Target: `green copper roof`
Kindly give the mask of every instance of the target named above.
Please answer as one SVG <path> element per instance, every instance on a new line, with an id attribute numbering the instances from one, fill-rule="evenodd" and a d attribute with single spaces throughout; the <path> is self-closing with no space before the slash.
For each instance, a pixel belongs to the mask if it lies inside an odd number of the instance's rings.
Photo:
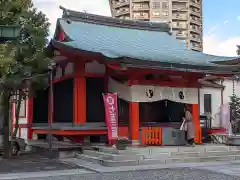
<path id="1" fill-rule="evenodd" d="M 142 30 L 136 29 L 131 29 L 118 27 L 114 27 L 85 22 L 68 20 L 64 19 L 59 19 L 58 24 L 70 40 L 69 42 L 61 42 L 68 46 L 82 50 L 93 52 L 97 52 L 102 54 L 107 57 L 112 58 L 119 58 L 123 57 L 136 59 L 144 61 L 149 61 L 165 63 L 170 63 L 185 64 L 205 66 L 219 66 L 210 62 L 217 61 L 222 61 L 231 60 L 236 57 L 224 57 L 209 55 L 203 53 L 190 50 L 187 49 L 184 42 L 177 40 L 172 36 L 165 32 L 153 31 Z"/>

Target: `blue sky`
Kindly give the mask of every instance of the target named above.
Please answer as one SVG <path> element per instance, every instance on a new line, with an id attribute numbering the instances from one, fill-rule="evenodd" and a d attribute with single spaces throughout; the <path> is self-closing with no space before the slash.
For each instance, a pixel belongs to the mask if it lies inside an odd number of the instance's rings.
<path id="1" fill-rule="evenodd" d="M 203 0 L 203 20 L 204 42 L 204 52 L 212 54 L 221 55 L 236 56 L 236 44 L 240 44 L 240 13 L 239 9 L 240 5 L 240 0 Z"/>
<path id="2" fill-rule="evenodd" d="M 240 5 L 240 0 L 228 0 L 230 1 L 224 0 L 203 0 L 203 11 L 204 19 L 203 24 L 204 30 L 204 34 L 208 34 L 210 30 L 211 32 L 209 33 L 214 33 L 222 39 L 225 39 L 232 36 L 239 36 L 240 34 L 240 13 L 239 9 Z"/>
<path id="3" fill-rule="evenodd" d="M 240 10 L 239 12 L 240 4 L 240 0 L 203 0 L 203 26 L 204 36 L 203 40 L 204 52 L 209 54 L 229 56 L 236 56 L 236 45 L 240 43 Z M 59 4 L 67 8 L 79 11 L 83 11 L 84 10 L 88 12 L 97 14 L 111 16 L 109 8 L 108 0 L 33 0 L 35 6 L 44 12 L 47 16 L 52 24 L 51 29 L 52 35 L 55 27 L 56 19 L 61 16 L 62 12 L 59 8 Z"/>

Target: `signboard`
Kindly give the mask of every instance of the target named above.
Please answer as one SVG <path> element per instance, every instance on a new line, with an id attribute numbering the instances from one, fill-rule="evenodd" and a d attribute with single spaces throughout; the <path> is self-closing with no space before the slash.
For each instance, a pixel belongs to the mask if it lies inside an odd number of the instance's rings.
<path id="1" fill-rule="evenodd" d="M 118 137 L 118 115 L 117 98 L 117 93 L 106 93 L 108 94 L 103 94 L 104 103 L 105 111 L 105 118 L 108 130 L 108 138 L 111 142 L 111 140 L 116 140 Z"/>

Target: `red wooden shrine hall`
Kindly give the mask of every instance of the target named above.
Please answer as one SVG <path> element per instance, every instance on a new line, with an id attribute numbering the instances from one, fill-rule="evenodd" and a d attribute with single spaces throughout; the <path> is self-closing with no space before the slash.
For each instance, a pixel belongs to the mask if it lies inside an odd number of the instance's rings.
<path id="1" fill-rule="evenodd" d="M 55 35 L 49 46 L 54 55 L 53 59 L 57 64 L 53 74 L 54 78 L 53 97 L 53 116 L 52 133 L 57 138 L 65 137 L 80 143 L 84 137 L 91 137 L 92 142 L 104 141 L 108 132 L 106 126 L 102 93 L 111 92 L 117 92 L 118 96 L 119 126 L 118 132 L 120 137 L 128 137 L 134 145 L 161 145 L 163 141 L 162 133 L 164 128 L 169 127 L 179 129 L 183 115 L 183 107 L 187 104 L 191 110 L 195 131 L 195 142 L 201 144 L 202 138 L 199 117 L 199 89 L 203 87 L 205 75 L 213 75 L 219 77 L 232 76 L 236 68 L 232 65 L 220 65 L 213 62 L 218 61 L 226 61 L 234 59 L 223 57 L 213 56 L 189 50 L 178 40 L 174 39 L 169 33 L 170 29 L 168 25 L 163 23 L 154 23 L 118 20 L 113 18 L 77 12 L 65 9 L 62 18 L 58 20 Z M 35 97 L 30 98 L 27 103 L 28 125 L 28 139 L 43 138 L 50 131 L 48 127 L 50 113 L 49 108 L 49 93 L 47 89 L 36 93 Z M 212 82 L 207 81 L 214 86 L 218 86 Z"/>

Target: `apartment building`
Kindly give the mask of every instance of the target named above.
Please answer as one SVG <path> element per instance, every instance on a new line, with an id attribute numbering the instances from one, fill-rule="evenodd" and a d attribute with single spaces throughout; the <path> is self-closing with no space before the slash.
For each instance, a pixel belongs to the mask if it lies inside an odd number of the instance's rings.
<path id="1" fill-rule="evenodd" d="M 130 19 L 147 21 L 160 22 L 166 22 L 171 23 L 172 33 L 176 38 L 186 42 L 187 47 L 191 48 L 197 51 L 202 51 L 202 0 L 109 0 L 112 16 L 117 18 L 124 19 Z"/>

